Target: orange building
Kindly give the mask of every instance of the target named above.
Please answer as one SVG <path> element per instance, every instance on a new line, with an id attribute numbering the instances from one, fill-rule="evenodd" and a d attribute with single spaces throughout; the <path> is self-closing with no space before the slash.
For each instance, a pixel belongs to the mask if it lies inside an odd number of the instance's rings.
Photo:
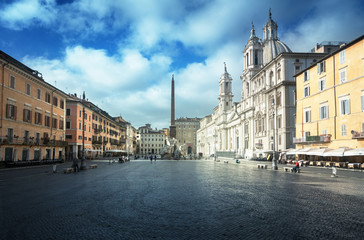
<path id="1" fill-rule="evenodd" d="M 63 160 L 65 156 L 65 148 L 68 144 L 65 140 L 65 104 L 67 95 L 63 92 L 45 81 L 40 73 L 28 67 L 0 50 L 0 73 L 1 83 L 0 106 L 0 161 L 4 161 L 9 164 L 20 161 L 30 161 L 39 162 L 47 160 Z"/>
<path id="2" fill-rule="evenodd" d="M 89 106 L 88 102 L 78 98 L 74 95 L 70 95 L 66 103 L 66 140 L 68 143 L 67 158 L 77 158 L 81 159 L 82 155 L 82 150 L 83 138 L 84 136 L 84 146 L 86 150 L 92 150 L 92 141 L 93 129 L 91 128 L 92 124 L 92 110 L 87 106 Z M 83 134 L 83 128 L 86 129 Z M 84 120 L 83 122 L 82 116 L 84 116 Z M 84 124 L 84 127 L 81 125 Z"/>
<path id="3" fill-rule="evenodd" d="M 114 154 L 115 153 L 126 153 L 126 128 L 120 119 L 111 117 L 108 113 L 99 108 L 87 99 L 78 98 L 76 94 L 70 94 L 68 97 L 66 107 L 66 140 L 68 143 L 67 154 L 67 158 L 75 158 L 82 159 L 83 133 L 84 135 L 85 158 L 90 158 Z M 82 123 L 83 109 L 84 111 L 84 134 L 83 132 Z"/>

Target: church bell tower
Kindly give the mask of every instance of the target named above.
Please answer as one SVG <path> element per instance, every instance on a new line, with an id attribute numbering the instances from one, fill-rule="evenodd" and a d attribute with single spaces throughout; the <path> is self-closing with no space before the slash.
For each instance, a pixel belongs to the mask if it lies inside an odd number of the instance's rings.
<path id="1" fill-rule="evenodd" d="M 232 78 L 230 74 L 227 71 L 226 63 L 224 63 L 224 68 L 225 72 L 222 75 L 219 82 L 219 99 L 218 97 L 219 103 L 219 109 L 222 111 L 227 111 L 231 109 L 232 107 L 232 101 L 233 97 L 232 90 Z"/>

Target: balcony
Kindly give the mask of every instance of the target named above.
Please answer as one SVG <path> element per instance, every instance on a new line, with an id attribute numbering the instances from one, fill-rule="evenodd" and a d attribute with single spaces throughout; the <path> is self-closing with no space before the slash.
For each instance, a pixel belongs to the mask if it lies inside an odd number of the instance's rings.
<path id="1" fill-rule="evenodd" d="M 94 140 L 92 141 L 92 145 L 102 145 L 102 141 Z"/>
<path id="2" fill-rule="evenodd" d="M 39 139 L 32 137 L 27 138 L 14 136 L 15 137 L 2 136 L 4 137 L 0 137 L 0 145 L 18 145 L 35 146 L 33 145 L 42 146 L 52 146 L 61 147 L 65 147 L 69 144 L 65 141 L 57 140 L 50 140 L 49 138 L 45 138 Z"/>
<path id="3" fill-rule="evenodd" d="M 257 149 L 262 149 L 263 148 L 263 144 L 258 142 L 259 143 L 255 143 L 256 150 Z"/>
<path id="4" fill-rule="evenodd" d="M 321 143 L 327 143 L 331 141 L 331 136 L 329 133 L 328 135 L 314 136 L 306 136 L 302 138 L 293 138 L 293 143 L 296 144 L 304 144 Z"/>
<path id="5" fill-rule="evenodd" d="M 353 130 L 351 131 L 352 137 L 352 139 L 364 139 L 364 132 L 360 132 Z"/>

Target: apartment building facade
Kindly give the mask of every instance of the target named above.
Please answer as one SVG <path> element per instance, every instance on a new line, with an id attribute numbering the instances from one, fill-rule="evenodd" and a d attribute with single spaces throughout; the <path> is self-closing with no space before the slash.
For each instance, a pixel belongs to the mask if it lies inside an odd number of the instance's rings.
<path id="1" fill-rule="evenodd" d="M 296 124 L 296 136 L 293 140 L 296 145 L 296 150 L 307 155 L 327 156 L 345 157 L 350 156 L 360 158 L 364 153 L 364 35 L 347 44 L 343 44 L 340 48 L 318 62 L 296 75 L 297 91 Z M 364 160 L 362 156 L 360 161 Z"/>
<path id="2" fill-rule="evenodd" d="M 122 153 L 126 152 L 126 128 L 106 112 L 95 105 L 87 99 L 82 98 L 78 98 L 76 94 L 68 94 L 66 114 L 67 115 L 66 130 L 66 139 L 68 143 L 67 155 L 71 158 L 76 158 L 80 159 L 82 156 L 83 145 L 85 149 L 85 157 L 88 158 L 105 156 L 108 153 L 112 154 L 115 153 Z"/>
<path id="3" fill-rule="evenodd" d="M 197 152 L 197 146 L 196 133 L 200 126 L 200 122 L 201 118 L 190 118 L 184 117 L 186 118 L 179 118 L 175 120 L 176 130 L 176 138 L 181 146 L 182 146 L 184 154 L 187 156 L 191 155 L 195 155 Z"/>
<path id="4" fill-rule="evenodd" d="M 40 73 L 28 67 L 0 50 L 0 74 L 1 78 L 0 117 L 0 160 L 8 162 L 19 161 L 36 161 L 65 159 L 65 150 L 67 143 L 65 140 L 65 108 L 67 95 L 63 92 L 45 81 Z"/>
<path id="5" fill-rule="evenodd" d="M 154 154 L 161 154 L 164 147 L 165 147 L 166 143 L 166 136 L 164 131 L 155 129 L 155 130 L 152 129 L 150 124 L 146 124 L 146 125 L 139 128 L 137 132 L 137 154 L 145 155 Z"/>

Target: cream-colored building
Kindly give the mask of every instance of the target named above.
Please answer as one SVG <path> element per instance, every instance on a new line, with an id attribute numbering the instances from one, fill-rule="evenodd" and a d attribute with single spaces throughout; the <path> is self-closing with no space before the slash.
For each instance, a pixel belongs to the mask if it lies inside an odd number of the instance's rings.
<path id="1" fill-rule="evenodd" d="M 156 154 L 161 154 L 161 153 L 163 149 L 166 144 L 166 136 L 164 131 L 155 129 L 155 130 L 152 129 L 150 124 L 146 124 L 146 125 L 139 128 L 136 135 L 137 135 L 137 154 L 145 155 Z"/>
<path id="2" fill-rule="evenodd" d="M 338 161 L 356 161 L 363 162 L 364 148 L 364 35 L 347 44 L 343 44 L 340 48 L 311 66 L 296 75 L 297 91 L 296 136 L 293 141 L 296 145 L 296 153 L 299 149 L 302 155 L 310 156 L 306 158 L 313 159 L 327 156 L 334 157 Z"/>

